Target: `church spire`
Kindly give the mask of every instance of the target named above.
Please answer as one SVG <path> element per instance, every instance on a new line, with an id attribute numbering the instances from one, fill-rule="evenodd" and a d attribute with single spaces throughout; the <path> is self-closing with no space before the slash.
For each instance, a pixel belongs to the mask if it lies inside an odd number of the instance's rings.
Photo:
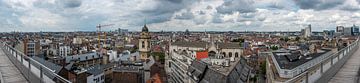
<path id="1" fill-rule="evenodd" d="M 148 32 L 148 29 L 146 25 L 146 17 L 144 20 L 144 25 L 142 29 L 142 32 Z"/>

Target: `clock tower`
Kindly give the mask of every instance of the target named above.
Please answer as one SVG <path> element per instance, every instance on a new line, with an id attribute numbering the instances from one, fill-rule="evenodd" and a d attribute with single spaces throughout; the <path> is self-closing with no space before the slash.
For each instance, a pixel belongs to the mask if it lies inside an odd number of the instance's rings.
<path id="1" fill-rule="evenodd" d="M 138 47 L 140 52 L 140 58 L 143 60 L 147 60 L 150 54 L 150 48 L 151 46 L 150 41 L 151 37 L 150 35 L 147 27 L 145 23 L 145 25 L 143 27 L 141 32 L 140 35 Z"/>

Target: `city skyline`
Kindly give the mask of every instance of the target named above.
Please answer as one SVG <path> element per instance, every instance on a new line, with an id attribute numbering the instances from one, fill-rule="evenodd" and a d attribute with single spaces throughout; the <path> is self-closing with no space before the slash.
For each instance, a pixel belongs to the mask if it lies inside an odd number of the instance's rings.
<path id="1" fill-rule="evenodd" d="M 209 1 L 205 0 L 139 0 L 123 1 L 109 0 L 105 1 L 89 0 L 49 0 L 45 1 L 33 0 L 0 0 L 0 16 L 2 32 L 9 32 L 14 31 L 27 32 L 52 31 L 50 32 L 64 31 L 68 32 L 75 31 L 95 31 L 98 24 L 116 24 L 113 26 L 102 29 L 105 31 L 114 30 L 118 28 L 125 29 L 132 31 L 139 31 L 145 23 L 145 18 L 148 26 L 153 31 L 183 31 L 188 28 L 191 31 L 276 31 L 299 31 L 311 23 L 314 31 L 333 30 L 339 25 L 347 27 L 359 24 L 360 13 L 356 12 L 360 9 L 359 0 L 330 0 L 326 1 L 320 0 L 303 0 L 299 1 L 293 0 L 222 0 L 213 0 Z"/>

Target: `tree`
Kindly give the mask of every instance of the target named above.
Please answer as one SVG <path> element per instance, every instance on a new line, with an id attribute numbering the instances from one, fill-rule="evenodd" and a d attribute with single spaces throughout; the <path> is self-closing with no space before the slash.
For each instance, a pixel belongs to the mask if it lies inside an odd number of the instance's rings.
<path id="1" fill-rule="evenodd" d="M 270 46 L 270 49 L 273 50 L 278 50 L 280 48 L 277 46 Z"/>
<path id="2" fill-rule="evenodd" d="M 260 65 L 261 72 L 259 73 L 266 75 L 266 61 L 264 62 Z"/>
<path id="3" fill-rule="evenodd" d="M 287 41 L 291 40 L 287 37 L 283 37 L 285 38 L 280 38 L 281 41 L 289 42 Z"/>
<path id="4" fill-rule="evenodd" d="M 152 52 L 151 55 L 155 57 L 159 57 L 158 58 L 161 63 L 165 63 L 165 53 L 161 52 Z"/>

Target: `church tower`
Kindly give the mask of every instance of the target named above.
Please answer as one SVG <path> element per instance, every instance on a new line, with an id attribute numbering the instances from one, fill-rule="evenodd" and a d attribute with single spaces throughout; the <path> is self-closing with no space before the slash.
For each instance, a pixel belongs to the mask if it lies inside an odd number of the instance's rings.
<path id="1" fill-rule="evenodd" d="M 150 41 L 151 37 L 150 35 L 147 27 L 146 25 L 146 23 L 143 27 L 141 32 L 140 35 L 138 47 L 140 52 L 140 56 L 142 60 L 147 60 L 150 54 L 150 46 L 151 48 Z"/>

